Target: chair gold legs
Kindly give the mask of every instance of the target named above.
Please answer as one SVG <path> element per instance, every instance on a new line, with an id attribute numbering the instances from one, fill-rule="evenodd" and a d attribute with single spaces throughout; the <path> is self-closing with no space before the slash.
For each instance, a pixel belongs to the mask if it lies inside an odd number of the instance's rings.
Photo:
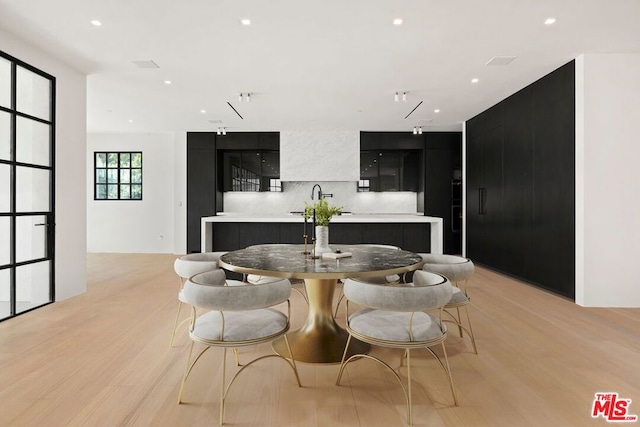
<path id="1" fill-rule="evenodd" d="M 466 331 L 471 341 L 474 353 L 478 354 L 477 348 L 470 318 L 468 311 L 468 305 L 464 305 L 465 313 L 467 319 L 468 329 L 462 323 L 462 319 L 460 311 L 460 307 L 456 307 L 457 312 L 457 316 L 445 309 L 443 312 L 450 316 L 452 320 L 443 320 L 448 323 L 453 323 L 457 325 L 459 330 L 460 337 L 464 337 L 462 331 Z"/>
<path id="2" fill-rule="evenodd" d="M 254 363 L 260 360 L 271 357 L 277 357 L 286 361 L 293 370 L 296 380 L 298 386 L 301 387 L 301 384 L 296 364 L 291 351 L 287 337 L 283 335 L 291 360 L 278 354 L 270 354 L 262 356 L 252 360 L 248 363 L 244 365 L 240 365 L 237 353 L 237 349 L 233 348 L 236 360 L 236 364 L 241 367 L 233 376 L 227 385 L 226 378 L 226 371 L 227 347 L 223 347 L 221 379 L 220 388 L 220 411 L 219 424 L 224 425 L 225 404 L 230 389 L 235 380 L 242 371 Z M 178 399 L 178 404 L 182 403 L 183 395 L 187 380 L 194 366 L 203 354 L 211 347 L 207 346 L 200 352 L 191 363 L 194 344 L 192 340 L 190 347 L 185 371 L 180 388 Z"/>
<path id="3" fill-rule="evenodd" d="M 407 358 L 407 385 L 402 380 L 398 372 L 385 362 L 373 356 L 365 354 L 359 354 L 353 355 L 346 360 L 347 350 L 352 336 L 349 335 L 343 355 L 339 372 L 336 381 L 336 385 L 339 386 L 346 365 L 352 361 L 362 358 L 371 359 L 388 368 L 398 381 L 404 393 L 407 404 L 407 421 L 408 425 L 413 425 L 412 416 L 412 387 L 411 364 L 411 354 L 410 349 L 405 349 L 402 355 L 401 360 L 400 367 L 403 367 L 403 360 Z M 445 371 L 448 378 L 455 406 L 458 406 L 458 401 L 452 377 L 444 342 L 441 342 L 444 358 L 444 363 L 429 347 L 425 347 L 436 359 Z"/>
<path id="4" fill-rule="evenodd" d="M 173 347 L 176 333 L 178 327 L 180 314 L 182 303 L 181 301 L 178 301 L 178 309 L 172 333 L 172 335 L 170 343 L 170 347 Z"/>

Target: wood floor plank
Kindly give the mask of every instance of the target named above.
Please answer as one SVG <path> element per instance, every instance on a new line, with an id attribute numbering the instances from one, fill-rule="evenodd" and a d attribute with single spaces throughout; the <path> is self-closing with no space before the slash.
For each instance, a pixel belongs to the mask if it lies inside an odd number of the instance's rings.
<path id="1" fill-rule="evenodd" d="M 177 308 L 178 281 L 173 271 L 174 254 L 89 254 L 87 260 L 88 291 L 83 295 L 50 305 L 0 323 L 0 426 L 209 426 L 218 424 L 221 350 L 212 348 L 204 355 L 187 382 L 184 405 L 176 402 L 190 344 L 183 324 L 173 348 L 168 345 Z M 564 298 L 479 267 L 467 285 L 472 303 L 469 309 L 480 354 L 473 354 L 469 340 L 451 327 L 446 345 L 460 406 L 454 407 L 445 374 L 429 353 L 412 351 L 414 424 L 447 427 L 478 426 L 603 426 L 604 420 L 591 418 L 591 407 L 595 392 L 612 391 L 632 400 L 630 414 L 640 413 L 640 309 L 583 308 Z M 339 365 L 298 364 L 302 388 L 296 386 L 292 371 L 284 361 L 272 357 L 248 368 L 237 380 L 229 395 L 226 419 L 231 426 L 402 426 L 407 422 L 403 392 L 391 374 L 373 361 L 361 360 L 349 364 L 340 387 L 334 386 Z M 301 326 L 308 309 L 300 293 L 292 293 L 292 329 Z M 375 348 L 371 352 L 397 368 L 401 351 Z M 241 359 L 271 352 L 269 344 L 241 350 Z M 236 372 L 232 354 L 228 353 L 229 373 Z M 344 305 L 338 322 L 344 324 Z M 401 377 L 406 381 L 406 368 L 401 368 Z"/>

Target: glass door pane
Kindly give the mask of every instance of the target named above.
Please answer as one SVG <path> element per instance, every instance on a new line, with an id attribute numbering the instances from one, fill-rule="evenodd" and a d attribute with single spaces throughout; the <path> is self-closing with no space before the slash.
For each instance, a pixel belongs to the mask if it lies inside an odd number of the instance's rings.
<path id="1" fill-rule="evenodd" d="M 41 212 L 50 210 L 50 171 L 46 169 L 42 169 L 26 167 L 16 167 L 16 212 Z"/>
<path id="2" fill-rule="evenodd" d="M 51 81 L 46 78 L 18 65 L 16 78 L 17 102 L 16 111 L 23 113 L 45 120 L 49 120 L 51 116 Z"/>
<path id="3" fill-rule="evenodd" d="M 8 108 L 12 107 L 11 106 L 11 69 L 12 65 L 10 61 L 4 58 L 0 57 L 0 106 Z"/>
<path id="4" fill-rule="evenodd" d="M 51 125 L 23 117 L 18 117 L 16 125 L 16 160 L 19 162 L 45 166 L 50 166 L 50 149 Z"/>
<path id="5" fill-rule="evenodd" d="M 47 225 L 46 216 L 39 215 L 33 216 L 20 216 L 16 217 L 16 262 L 21 262 L 44 258 L 46 254 Z"/>
<path id="6" fill-rule="evenodd" d="M 44 261 L 37 263 L 24 265 L 16 268 L 16 313 L 20 313 L 45 304 L 51 301 L 50 294 L 49 280 L 51 261 Z"/>
<path id="7" fill-rule="evenodd" d="M 10 286 L 11 282 L 10 277 L 11 269 L 4 269 L 0 271 L 0 320 L 9 317 L 11 314 L 11 301 Z"/>
<path id="8" fill-rule="evenodd" d="M 11 160 L 11 116 L 8 112 L 0 111 L 0 160 Z"/>

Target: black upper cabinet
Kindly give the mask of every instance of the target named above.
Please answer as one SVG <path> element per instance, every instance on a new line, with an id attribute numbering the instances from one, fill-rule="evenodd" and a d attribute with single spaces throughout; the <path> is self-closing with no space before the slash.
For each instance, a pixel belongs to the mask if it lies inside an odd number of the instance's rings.
<path id="1" fill-rule="evenodd" d="M 415 192 L 422 191 L 420 178 L 423 169 L 424 135 L 414 135 L 409 132 L 360 132 L 360 182 L 358 187 L 359 191 L 372 191 L 376 192 L 393 191 L 410 191 Z"/>
<path id="2" fill-rule="evenodd" d="M 254 132 L 245 132 L 241 133 L 229 133 L 224 136 L 216 136 L 216 142 L 218 181 L 218 191 L 281 191 L 281 186 L 279 178 L 279 133 L 273 132 L 258 133 Z"/>
<path id="3" fill-rule="evenodd" d="M 361 171 L 360 176 L 359 191 L 374 191 L 378 192 L 391 191 L 408 191 L 417 192 L 418 190 L 420 158 L 421 154 L 420 150 L 383 150 L 379 149 L 374 151 L 361 151 L 360 156 Z"/>
<path id="4" fill-rule="evenodd" d="M 571 298 L 575 297 L 575 201 L 575 126 L 574 63 L 571 62 L 520 91 L 483 113 L 467 121 L 467 255 L 475 261 Z"/>

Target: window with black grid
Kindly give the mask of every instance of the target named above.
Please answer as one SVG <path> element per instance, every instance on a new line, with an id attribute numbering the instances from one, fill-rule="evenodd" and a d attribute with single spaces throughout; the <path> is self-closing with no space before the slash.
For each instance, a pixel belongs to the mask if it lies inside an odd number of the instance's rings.
<path id="1" fill-rule="evenodd" d="M 94 178 L 94 200 L 142 200 L 142 152 L 94 152 L 95 173 Z"/>

